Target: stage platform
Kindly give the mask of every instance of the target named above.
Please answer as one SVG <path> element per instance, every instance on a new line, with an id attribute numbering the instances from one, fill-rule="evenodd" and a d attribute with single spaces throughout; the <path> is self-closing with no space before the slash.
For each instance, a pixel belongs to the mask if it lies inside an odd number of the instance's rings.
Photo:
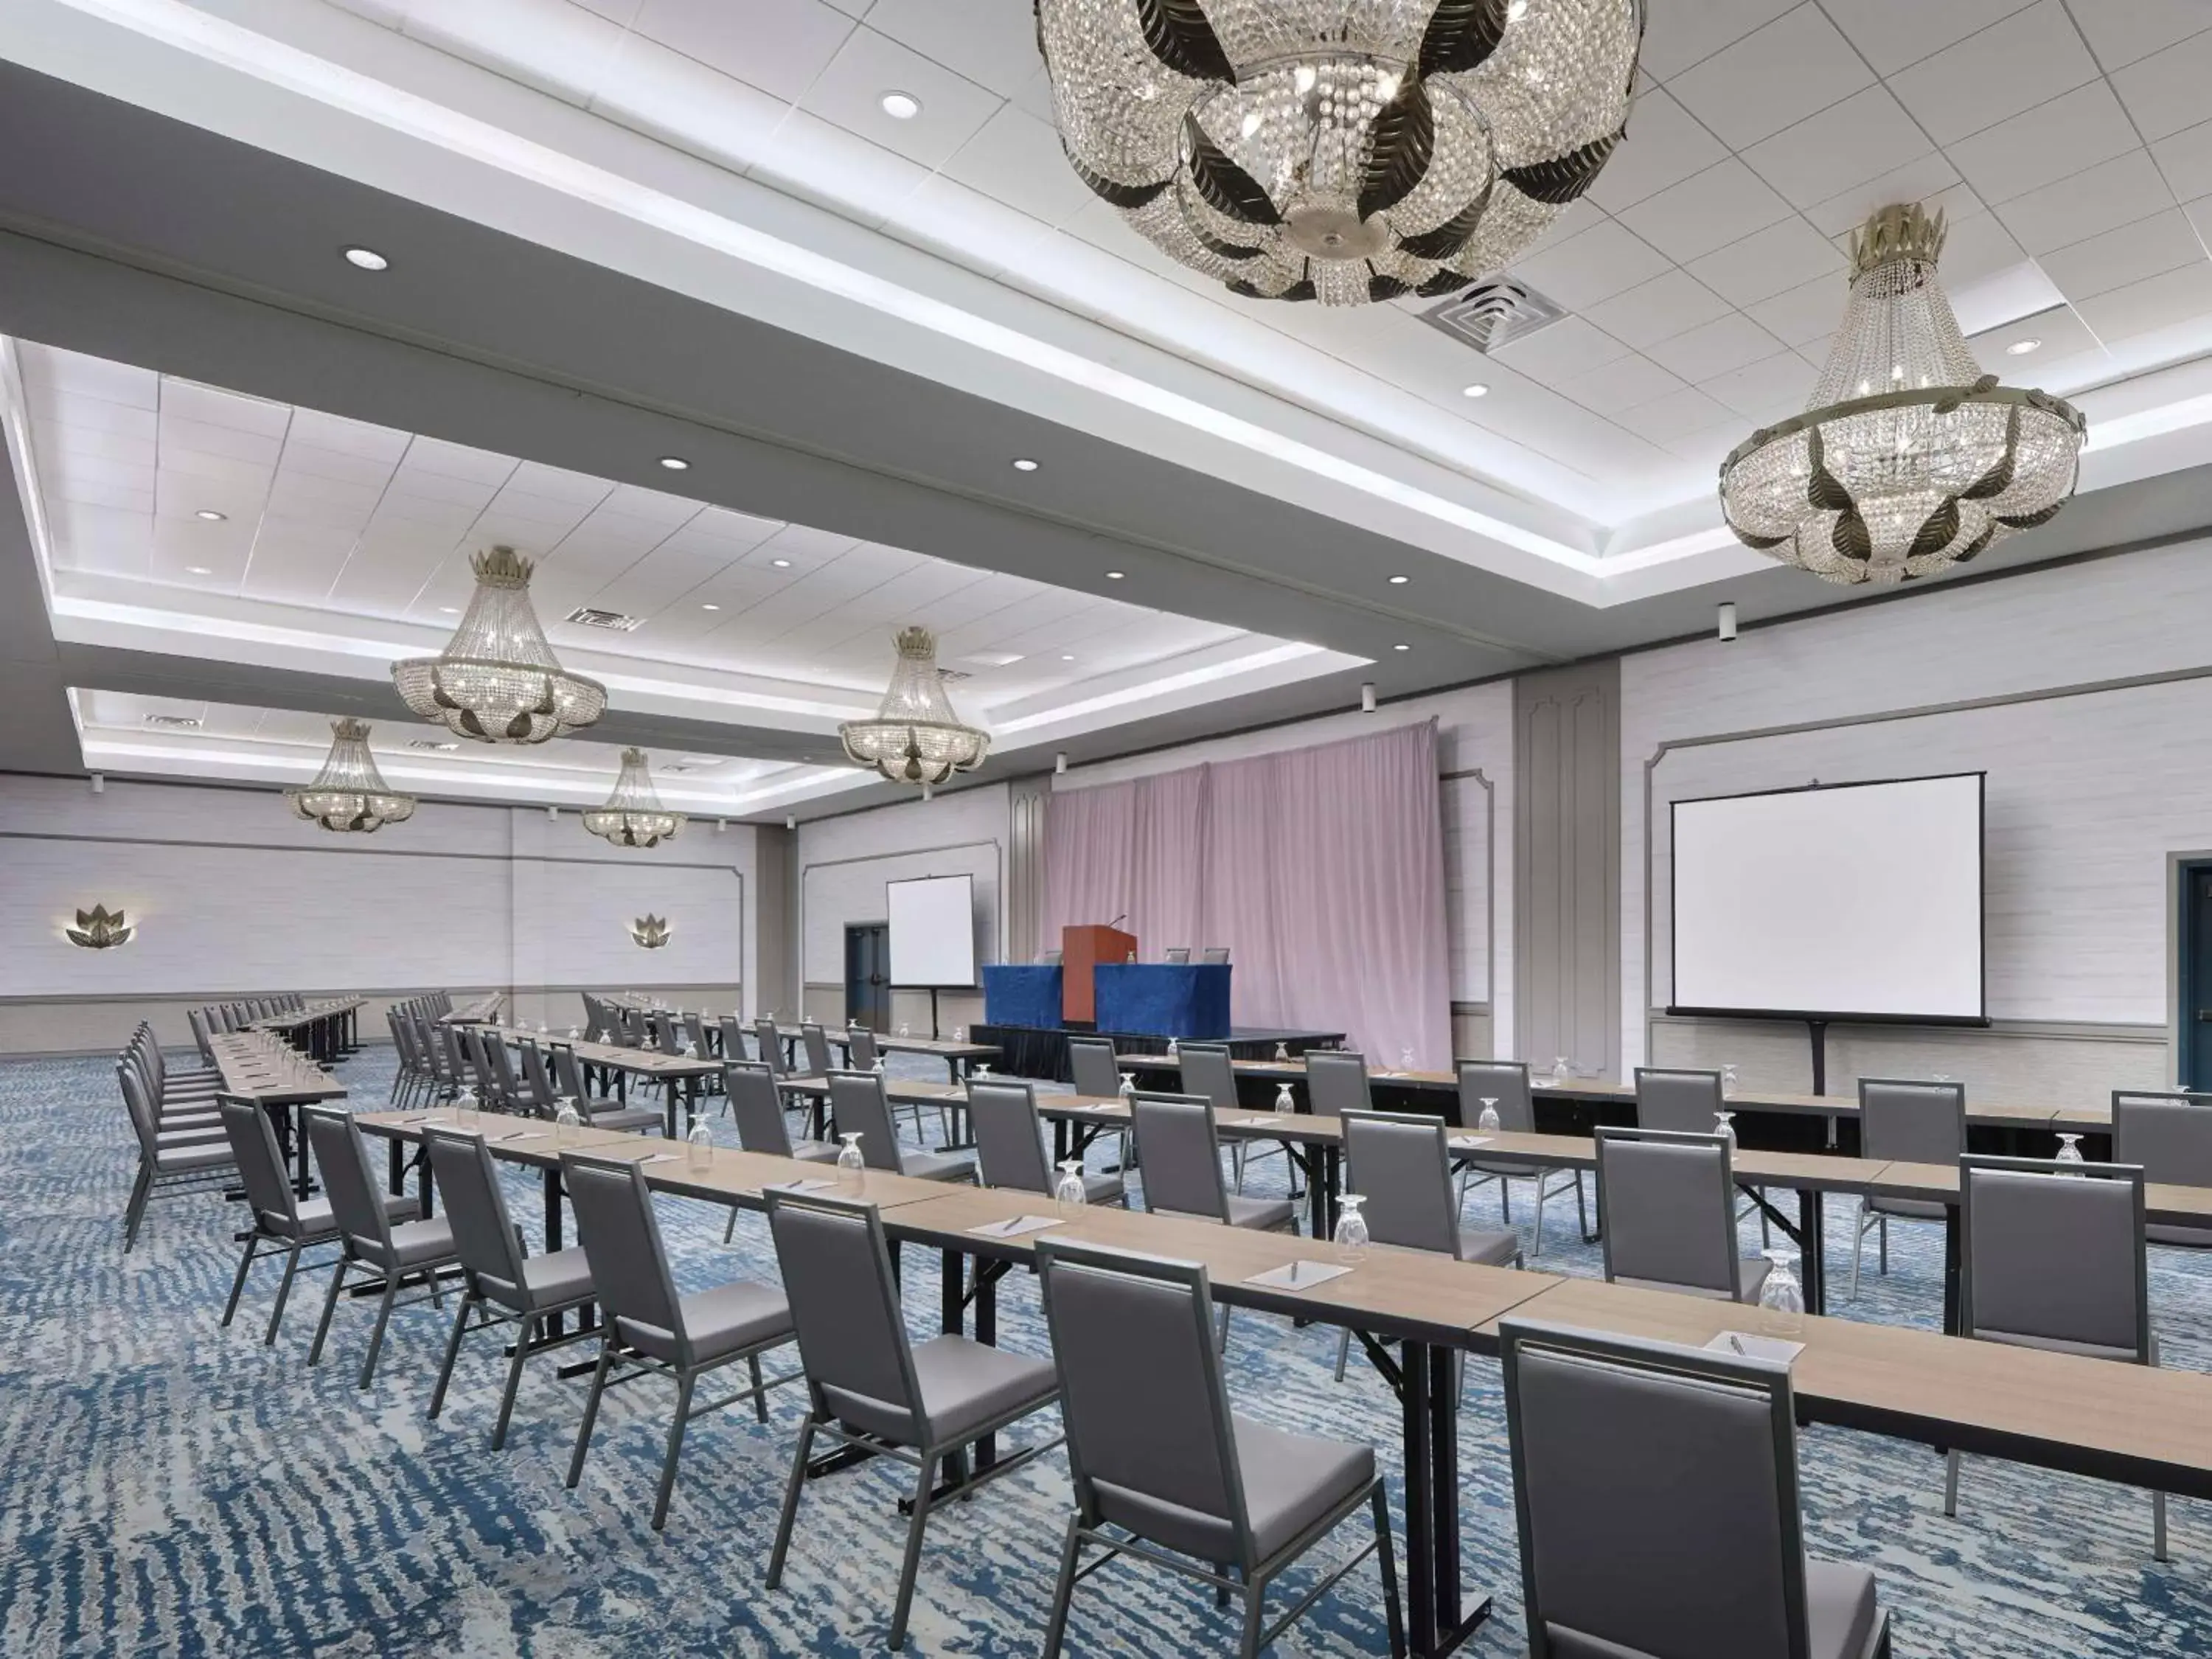
<path id="1" fill-rule="evenodd" d="M 992 1069 L 1009 1075 L 1041 1080 L 1073 1081 L 1066 1041 L 1071 1036 L 1104 1036 L 1113 1042 L 1117 1056 L 1165 1053 L 1167 1039 L 1146 1035 L 1097 1031 L 1077 1027 L 1038 1028 L 981 1024 L 969 1028 L 972 1041 L 998 1045 L 1003 1055 Z M 1346 1034 L 1340 1032 L 1233 1027 L 1228 1042 L 1234 1060 L 1273 1058 L 1279 1042 L 1292 1057 L 1310 1049 L 1341 1047 Z"/>

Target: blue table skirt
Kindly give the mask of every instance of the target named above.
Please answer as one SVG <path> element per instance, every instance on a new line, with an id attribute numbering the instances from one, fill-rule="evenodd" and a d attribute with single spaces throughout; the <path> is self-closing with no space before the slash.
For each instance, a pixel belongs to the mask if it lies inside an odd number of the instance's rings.
<path id="1" fill-rule="evenodd" d="M 1204 1040 L 1224 1040 L 1231 1036 L 1231 964 L 1102 963 L 1094 969 L 1096 1026 L 1102 1030 Z"/>
<path id="2" fill-rule="evenodd" d="M 986 965 L 982 969 L 987 1023 L 995 1025 L 1045 1029 L 1062 1025 L 1063 969 L 1060 965 L 1033 964 Z"/>

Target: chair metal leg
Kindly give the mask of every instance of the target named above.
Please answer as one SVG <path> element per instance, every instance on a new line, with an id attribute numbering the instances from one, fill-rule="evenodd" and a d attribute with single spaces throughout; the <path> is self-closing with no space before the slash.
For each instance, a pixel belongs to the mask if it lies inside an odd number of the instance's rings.
<path id="1" fill-rule="evenodd" d="M 769 1590 L 778 1589 L 805 1480 L 811 1445 L 817 1426 L 817 1419 L 811 1410 L 803 1424 L 796 1446 L 763 1586 Z"/>
<path id="2" fill-rule="evenodd" d="M 477 1304 L 477 1297 L 471 1291 L 463 1296 L 446 1348 L 441 1365 L 428 1408 L 427 1416 L 434 1421 L 439 1417 L 471 1313 Z"/>
<path id="3" fill-rule="evenodd" d="M 1578 1224 L 1581 1235 L 1586 1239 L 1589 1237 L 1589 1229 L 1584 1186 L 1584 1171 L 1577 1168 L 1574 1172 L 1574 1188 L 1577 1200 Z"/>
<path id="4" fill-rule="evenodd" d="M 937 1459 L 925 1454 L 916 1482 L 888 1645 L 896 1650 L 903 1646 L 910 1608 L 915 1586 L 924 1531 L 933 1492 Z"/>
<path id="5" fill-rule="evenodd" d="M 491 1449 L 495 1451 L 502 1449 L 519 1391 L 520 1382 L 529 1352 L 529 1340 L 533 1322 L 526 1318 L 520 1322 L 491 1442 Z"/>
<path id="6" fill-rule="evenodd" d="M 1334 1380 L 1340 1383 L 1343 1382 L 1346 1374 L 1351 1332 L 1348 1327 L 1340 1330 L 1340 1343 L 1334 1369 Z"/>
<path id="7" fill-rule="evenodd" d="M 358 1389 L 366 1389 L 370 1386 L 397 1293 L 398 1276 L 389 1273 L 386 1277 L 376 1322 L 357 1384 Z"/>
<path id="8" fill-rule="evenodd" d="M 1533 1255 L 1540 1259 L 1543 1253 L 1543 1237 L 1546 1206 L 1542 1176 L 1540 1171 L 1537 1180 L 1535 1210 L 1534 1237 Z"/>
<path id="9" fill-rule="evenodd" d="M 315 1336 L 311 1346 L 308 1361 L 311 1367 L 319 1363 L 343 1286 L 349 1259 L 342 1254 L 333 1268 L 331 1279 Z"/>
<path id="10" fill-rule="evenodd" d="M 150 1194 L 152 1182 L 152 1169 L 143 1159 L 126 1210 L 125 1252 L 130 1251 L 135 1243 Z"/>
<path id="11" fill-rule="evenodd" d="M 1233 1310 L 1229 1305 L 1224 1304 L 1220 1309 L 1220 1314 L 1218 1340 L 1218 1347 L 1220 1352 L 1225 1352 L 1229 1333 L 1231 1316 Z"/>
<path id="12" fill-rule="evenodd" d="M 1393 1659 L 1406 1659 L 1407 1649 L 1386 1493 L 1379 1481 L 1371 1495 L 1370 1506 L 1376 1540 L 1379 1572 L 1384 1597 L 1386 1620 Z"/>
<path id="13" fill-rule="evenodd" d="M 749 1355 L 747 1361 L 757 1420 L 764 1425 L 769 1419 L 765 1395 L 765 1387 L 758 1354 Z"/>
<path id="14" fill-rule="evenodd" d="M 738 1212 L 736 1207 L 733 1204 L 730 1209 L 724 1236 L 723 1243 L 729 1245 L 733 1240 L 735 1222 Z"/>
<path id="15" fill-rule="evenodd" d="M 579 1481 L 614 1352 L 611 1321 L 605 1338 L 587 1395 L 586 1407 L 565 1485 L 573 1491 Z"/>
<path id="16" fill-rule="evenodd" d="M 651 1525 L 656 1532 L 663 1529 L 675 1480 L 679 1455 L 686 1430 L 696 1376 L 688 1370 L 679 1374 L 675 1415 L 668 1434 L 666 1452 L 659 1484 Z"/>
<path id="17" fill-rule="evenodd" d="M 1863 1198 L 1859 1204 L 1855 1226 L 1850 1299 L 1854 1302 L 1858 1299 L 1864 1237 L 1867 1230 L 1868 1215 L 1865 1203 Z"/>
<path id="18" fill-rule="evenodd" d="M 1243 1587 L 1244 1613 L 1239 1651 L 1243 1659 L 1257 1659 L 1262 1632 L 1264 1607 L 1262 1586 L 1253 1583 L 1248 1578 Z"/>
<path id="19" fill-rule="evenodd" d="M 1068 1522 L 1054 1588 L 1042 1659 L 1059 1659 L 1072 1599 L 1081 1545 L 1079 1534 L 1080 1515 L 1072 1515 Z"/>
<path id="20" fill-rule="evenodd" d="M 1501 1175 L 1496 1177 L 1499 1190 L 1501 1214 L 1504 1224 L 1510 1227 L 1512 1224 L 1510 1203 L 1510 1182 L 1506 1176 Z M 1538 1207 L 1540 1213 L 1541 1173 L 1538 1176 Z"/>
<path id="21" fill-rule="evenodd" d="M 1888 1242 L 1888 1223 L 1887 1216 L 1882 1216 L 1878 1220 L 1879 1243 L 1879 1257 L 1878 1265 L 1880 1273 L 1886 1277 L 1887 1271 Z"/>
<path id="22" fill-rule="evenodd" d="M 294 1243 L 287 1251 L 285 1265 L 264 1334 L 264 1346 L 273 1346 L 304 1247 L 301 1243 Z"/>
<path id="23" fill-rule="evenodd" d="M 1945 1493 L 1943 1513 L 1948 1517 L 1955 1517 L 1957 1514 L 1957 1499 L 1961 1455 L 1954 1449 L 1948 1452 Z"/>
<path id="24" fill-rule="evenodd" d="M 251 1264 L 254 1261 L 260 1236 L 258 1232 L 249 1237 L 239 1265 L 220 1327 L 227 1328 L 232 1322 L 240 1302 Z"/>
<path id="25" fill-rule="evenodd" d="M 2167 1515 L 2166 1495 L 2163 1491 L 2154 1492 L 2154 1559 L 2163 1564 L 2170 1559 L 2167 1545 Z"/>

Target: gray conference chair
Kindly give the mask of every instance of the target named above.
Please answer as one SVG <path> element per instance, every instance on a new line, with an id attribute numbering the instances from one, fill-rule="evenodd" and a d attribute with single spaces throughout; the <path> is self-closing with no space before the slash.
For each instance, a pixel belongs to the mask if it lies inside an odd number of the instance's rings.
<path id="1" fill-rule="evenodd" d="M 1652 1656 L 1771 1656 L 1773 1659 L 1888 1659 L 1889 1619 L 1866 1568 L 1811 1559 L 1805 1553 L 1790 1370 L 1778 1363 L 1577 1330 L 1509 1316 L 1499 1327 L 1530 1659 L 1652 1659 Z"/>
<path id="2" fill-rule="evenodd" d="M 563 1152 L 561 1164 L 602 1311 L 600 1348 L 566 1483 L 573 1490 L 580 1478 L 601 1398 L 608 1388 L 647 1375 L 669 1376 L 677 1384 L 677 1399 L 650 1525 L 657 1532 L 664 1528 L 690 1419 L 740 1401 L 751 1401 L 760 1422 L 767 1421 L 766 1391 L 793 1377 L 763 1380 L 760 1355 L 793 1340 L 792 1311 L 783 1291 L 742 1279 L 680 1295 L 671 1273 L 645 1172 L 635 1161 L 594 1159 L 586 1153 Z M 742 1360 L 749 1369 L 750 1387 L 695 1407 L 694 1395 L 699 1379 Z"/>
<path id="3" fill-rule="evenodd" d="M 1457 1064 L 1457 1102 L 1460 1128 L 1473 1131 L 1480 1123 L 1483 1100 L 1495 1100 L 1501 1133 L 1530 1133 L 1535 1131 L 1528 1066 L 1521 1061 L 1462 1060 Z M 1459 1199 L 1463 1206 L 1471 1175 L 1476 1186 L 1494 1180 L 1498 1187 L 1502 1218 L 1510 1225 L 1510 1180 L 1526 1178 L 1535 1182 L 1535 1224 L 1533 1256 L 1541 1258 L 1543 1245 L 1545 1206 L 1551 1200 L 1573 1191 L 1580 1230 L 1586 1239 L 1589 1234 L 1588 1210 L 1582 1170 L 1549 1170 L 1510 1159 L 1461 1156 L 1458 1162 L 1463 1172 Z"/>
<path id="4" fill-rule="evenodd" d="M 829 1075 L 830 1109 L 836 1133 L 860 1133 L 863 1164 L 871 1168 L 932 1181 L 967 1182 L 974 1179 L 975 1160 L 966 1154 L 931 1152 L 903 1146 L 898 1139 L 883 1075 L 872 1072 L 833 1071 Z"/>
<path id="5" fill-rule="evenodd" d="M 757 1059 L 770 1065 L 779 1079 L 789 1075 L 791 1068 L 783 1043 L 774 1019 L 767 1016 L 757 1017 L 753 1024 Z"/>
<path id="6" fill-rule="evenodd" d="M 1231 1048 L 1226 1043 L 1196 1042 L 1179 1043 L 1181 1094 L 1206 1098 L 1216 1112 L 1237 1110 L 1240 1104 Z M 1285 1148 L 1275 1143 L 1248 1143 L 1239 1140 L 1231 1142 L 1231 1170 L 1236 1191 L 1243 1193 L 1248 1161 L 1255 1161 L 1273 1155 L 1287 1155 Z"/>
<path id="7" fill-rule="evenodd" d="M 197 1126 L 188 1129 L 164 1131 L 159 1125 L 138 1073 L 125 1060 L 116 1067 L 125 1107 L 139 1150 L 139 1166 L 125 1214 L 125 1252 L 132 1248 L 149 1203 L 155 1195 L 170 1196 L 187 1192 L 217 1191 L 234 1176 L 233 1155 L 219 1119 L 212 1127 Z"/>
<path id="8" fill-rule="evenodd" d="M 740 1146 L 745 1152 L 816 1163 L 835 1163 L 839 1150 L 835 1143 L 810 1139 L 793 1141 L 771 1067 L 767 1062 L 744 1060 L 725 1062 L 724 1084 Z M 738 1210 L 733 1205 L 726 1221 L 725 1243 L 732 1241 Z"/>
<path id="9" fill-rule="evenodd" d="M 1724 1136 L 1600 1127 L 1595 1131 L 1597 1188 L 1606 1279 L 1734 1302 L 1754 1302 L 1770 1263 L 1742 1260 L 1738 1246 L 1730 1146 Z"/>
<path id="10" fill-rule="evenodd" d="M 1063 952 L 1058 950 L 1039 951 L 1035 959 L 1037 965 L 1062 966 Z"/>
<path id="11" fill-rule="evenodd" d="M 1191 949 L 1187 947 L 1167 947 L 1163 953 L 1163 963 L 1171 965 L 1187 965 L 1190 961 Z"/>
<path id="12" fill-rule="evenodd" d="M 1029 1082 L 994 1079 L 970 1083 L 968 1109 L 976 1144 L 979 1178 L 982 1186 L 1051 1194 L 1056 1190 L 1057 1178 L 1044 1149 L 1042 1124 L 1036 1109 L 1033 1087 Z M 1126 1204 L 1125 1183 L 1119 1175 L 1084 1175 L 1085 1202 L 1096 1205 Z"/>
<path id="13" fill-rule="evenodd" d="M 1290 1200 L 1251 1198 L 1231 1192 L 1224 1182 L 1212 1105 L 1197 1097 L 1138 1093 L 1131 1097 L 1132 1117 L 1145 1208 L 1149 1212 L 1188 1215 L 1257 1231 L 1296 1231 L 1296 1210 Z"/>
<path id="14" fill-rule="evenodd" d="M 441 1304 L 438 1271 L 459 1261 L 450 1221 L 444 1216 L 395 1222 L 379 1189 L 362 1132 L 346 1111 L 325 1107 L 309 1107 L 301 1112 L 306 1131 L 331 1206 L 341 1246 L 309 1356 L 310 1366 L 319 1364 L 337 1307 L 356 1269 L 380 1287 L 378 1316 L 356 1385 L 364 1389 L 369 1386 L 394 1307 L 417 1305 L 425 1299 Z M 406 1281 L 419 1277 L 428 1281 L 428 1294 L 398 1301 L 398 1292 Z"/>
<path id="15" fill-rule="evenodd" d="M 1960 1159 L 1960 1330 L 1969 1338 L 2149 1366 L 2158 1364 L 2158 1347 L 2149 1317 L 2145 1227 L 2144 1170 L 2139 1166 L 1969 1156 Z M 2166 1496 L 2154 1492 L 2154 1557 L 2167 1560 Z M 1960 1457 L 1955 1449 L 1948 1454 L 1944 1514 L 1956 1515 Z"/>
<path id="16" fill-rule="evenodd" d="M 1716 1132 L 1719 1113 L 1728 1109 L 1720 1072 L 1692 1069 L 1638 1067 L 1634 1074 L 1638 1128 L 1681 1133 L 1710 1134 Z M 1771 1240 L 1770 1222 L 1765 1208 L 1747 1199 L 1738 1209 L 1739 1217 L 1755 1213 L 1759 1217 L 1763 1246 Z"/>
<path id="17" fill-rule="evenodd" d="M 1953 1166 L 1967 1147 L 1963 1084 L 1863 1079 L 1859 1083 L 1861 1155 L 1863 1158 Z M 1870 1229 L 1878 1235 L 1878 1272 L 1887 1274 L 1889 1224 L 1893 1218 L 1947 1224 L 1948 1210 L 1942 1202 L 1871 1194 L 1861 1200 L 1852 1251 L 1851 1300 L 1857 1299 L 1864 1237 Z"/>
<path id="18" fill-rule="evenodd" d="M 696 1011 L 684 1013 L 682 1018 L 684 1036 L 688 1038 L 694 1056 L 702 1058 L 713 1057 L 702 1011 Z"/>
<path id="19" fill-rule="evenodd" d="M 1121 1079 L 1111 1040 L 1101 1037 L 1070 1036 L 1067 1041 L 1073 1090 L 1079 1095 L 1111 1098 L 1118 1094 Z"/>
<path id="20" fill-rule="evenodd" d="M 1227 965 L 1231 958 L 1230 947 L 1205 947 L 1201 950 L 1200 961 L 1204 965 Z"/>
<path id="21" fill-rule="evenodd" d="M 818 1022 L 808 1021 L 801 1024 L 801 1037 L 807 1073 L 816 1076 L 827 1076 L 833 1068 L 830 1048 L 824 1029 Z"/>
<path id="22" fill-rule="evenodd" d="M 1308 1078 L 1308 1091 L 1310 1111 L 1318 1115 L 1336 1116 L 1346 1110 L 1369 1110 L 1372 1106 L 1368 1075 L 1363 1054 L 1348 1050 L 1310 1050 L 1304 1055 Z"/>
<path id="23" fill-rule="evenodd" d="M 2112 1157 L 2116 1164 L 2142 1166 L 2146 1182 L 2212 1188 L 2212 1097 L 2191 1093 L 2114 1091 L 2112 1097 Z M 2150 1243 L 2198 1249 L 2212 1248 L 2212 1226 L 2197 1224 L 2148 1224 L 2145 1233 Z"/>
<path id="24" fill-rule="evenodd" d="M 787 1291 L 811 1404 L 796 1444 L 765 1583 L 769 1590 L 779 1588 L 816 1437 L 824 1435 L 866 1458 L 887 1456 L 916 1469 L 908 1531 L 888 1641 L 893 1649 L 903 1645 L 927 1520 L 934 1504 L 969 1496 L 983 1483 L 1025 1465 L 1057 1439 L 1013 1454 L 969 1476 L 964 1468 L 967 1447 L 1052 1403 L 1059 1389 L 1052 1365 L 948 1333 L 915 1346 L 908 1335 L 878 1213 L 874 1206 L 770 1190 L 767 1194 L 769 1222 Z M 955 1459 L 957 1476 L 949 1490 L 937 1490 L 938 1465 Z"/>
<path id="25" fill-rule="evenodd" d="M 1429 1252 L 1483 1266 L 1520 1267 L 1524 1264 L 1518 1236 L 1515 1231 L 1470 1230 L 1462 1224 L 1451 1172 L 1447 1126 L 1443 1117 L 1348 1110 L 1341 1115 L 1345 1190 L 1364 1197 L 1364 1212 L 1372 1243 Z M 1348 1327 L 1340 1333 L 1335 1378 L 1343 1380 L 1352 1333 Z"/>
<path id="26" fill-rule="evenodd" d="M 427 1412 L 432 1420 L 440 1416 L 464 1339 L 471 1328 L 516 1328 L 491 1443 L 494 1451 L 503 1448 L 526 1360 L 532 1354 L 567 1346 L 595 1333 L 584 1328 L 580 1311 L 593 1297 L 593 1283 L 587 1257 L 580 1246 L 529 1256 L 519 1229 L 509 1218 L 498 1173 L 486 1140 L 479 1133 L 424 1125 L 425 1152 L 454 1238 L 463 1273 L 463 1294 Z M 548 1317 L 573 1310 L 580 1310 L 579 1329 L 557 1340 L 546 1335 Z"/>
<path id="27" fill-rule="evenodd" d="M 746 1058 L 743 1024 L 735 1013 L 720 1017 L 717 1023 L 720 1048 L 720 1057 L 726 1060 L 739 1060 Z"/>
<path id="28" fill-rule="evenodd" d="M 630 1105 L 617 1098 L 591 1096 L 585 1088 L 581 1073 L 572 1048 L 563 1046 L 553 1048 L 552 1066 L 559 1096 L 575 1100 L 580 1115 L 592 1127 L 617 1132 L 635 1131 L 646 1134 L 656 1134 L 664 1126 L 664 1114 L 652 1107 Z M 531 1051 L 526 1050 L 526 1067 L 530 1063 Z"/>
<path id="29" fill-rule="evenodd" d="M 1058 1659 L 1085 1547 L 1133 1555 L 1243 1598 L 1240 1655 L 1252 1659 L 1369 1555 L 1376 1556 L 1393 1655 L 1406 1651 L 1384 1486 L 1370 1445 L 1283 1431 L 1234 1413 L 1212 1341 L 1210 1285 L 1203 1266 L 1042 1239 L 1035 1251 L 1060 1384 L 1075 1506 L 1067 1526 L 1043 1650 L 1045 1659 Z M 1304 1593 L 1273 1625 L 1263 1627 L 1265 1592 L 1275 1577 L 1364 1508 L 1374 1537 Z"/>

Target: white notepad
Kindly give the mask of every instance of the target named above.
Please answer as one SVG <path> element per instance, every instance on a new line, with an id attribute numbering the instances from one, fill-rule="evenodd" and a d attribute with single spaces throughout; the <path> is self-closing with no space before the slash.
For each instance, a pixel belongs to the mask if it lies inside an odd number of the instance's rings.
<path id="1" fill-rule="evenodd" d="M 1015 1218 L 981 1224 L 967 1230 L 973 1234 L 1000 1238 L 1015 1238 L 1062 1224 L 1060 1218 L 1025 1214 Z"/>
<path id="2" fill-rule="evenodd" d="M 1448 1145 L 1454 1150 L 1472 1150 L 1492 1143 L 1490 1136 L 1455 1135 L 1449 1138 Z"/>
<path id="3" fill-rule="evenodd" d="M 1350 1267 L 1300 1260 L 1290 1262 L 1282 1267 L 1250 1276 L 1243 1282 L 1271 1288 L 1300 1291 L 1315 1287 L 1350 1273 Z"/>
<path id="4" fill-rule="evenodd" d="M 650 1155 L 636 1161 L 640 1166 L 665 1161 L 675 1161 L 682 1156 L 672 1152 L 661 1152 Z"/>
<path id="5" fill-rule="evenodd" d="M 1804 1343 L 1742 1332 L 1723 1331 L 1703 1346 L 1708 1351 L 1759 1358 L 1790 1364 L 1804 1351 Z"/>
<path id="6" fill-rule="evenodd" d="M 800 1194 L 834 1188 L 839 1184 L 836 1180 L 823 1178 L 802 1178 L 793 1181 L 767 1183 L 764 1190 L 781 1191 Z"/>

